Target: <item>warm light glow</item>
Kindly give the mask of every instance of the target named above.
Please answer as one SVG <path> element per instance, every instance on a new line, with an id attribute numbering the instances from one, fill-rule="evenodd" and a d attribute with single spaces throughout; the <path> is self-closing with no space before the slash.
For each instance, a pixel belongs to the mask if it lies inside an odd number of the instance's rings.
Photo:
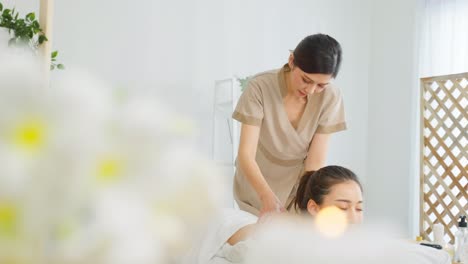
<path id="1" fill-rule="evenodd" d="M 315 223 L 318 231 L 326 237 L 330 238 L 334 238 L 338 237 L 344 233 L 348 225 L 346 215 L 341 210 L 336 207 L 332 206 L 333 207 L 328 207 L 321 210 L 317 215 Z"/>

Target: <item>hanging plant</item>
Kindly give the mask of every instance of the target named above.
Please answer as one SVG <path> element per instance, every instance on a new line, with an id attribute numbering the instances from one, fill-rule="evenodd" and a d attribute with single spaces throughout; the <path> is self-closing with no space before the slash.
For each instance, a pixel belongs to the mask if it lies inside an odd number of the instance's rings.
<path id="1" fill-rule="evenodd" d="M 36 54 L 40 45 L 41 45 L 48 40 L 40 26 L 39 22 L 36 19 L 35 13 L 29 13 L 23 18 L 19 18 L 19 13 L 14 9 L 4 9 L 2 3 L 0 3 L 0 27 L 7 28 L 10 38 L 7 45 L 29 49 Z M 53 51 L 51 54 L 51 63 L 50 70 L 59 69 L 65 69 L 64 65 L 56 62 L 57 59 L 58 51 Z"/>

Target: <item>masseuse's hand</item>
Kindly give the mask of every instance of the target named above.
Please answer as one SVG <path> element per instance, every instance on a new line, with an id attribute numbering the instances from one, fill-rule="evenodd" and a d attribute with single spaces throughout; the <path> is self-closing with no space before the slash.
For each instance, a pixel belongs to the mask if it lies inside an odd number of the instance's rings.
<path id="1" fill-rule="evenodd" d="M 260 211 L 259 218 L 259 222 L 262 222 L 262 219 L 271 215 L 277 213 L 285 212 L 286 211 L 280 201 L 274 193 L 270 193 L 261 197 L 262 203 L 262 208 Z"/>

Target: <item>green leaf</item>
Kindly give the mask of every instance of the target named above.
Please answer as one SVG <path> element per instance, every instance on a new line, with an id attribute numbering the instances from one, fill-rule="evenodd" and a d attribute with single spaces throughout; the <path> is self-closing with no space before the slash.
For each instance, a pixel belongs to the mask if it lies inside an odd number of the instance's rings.
<path id="1" fill-rule="evenodd" d="M 237 79 L 240 85 L 241 89 L 241 91 L 244 91 L 247 86 L 249 81 L 250 81 L 250 77 L 248 76 L 244 78 L 239 78 Z"/>
<path id="2" fill-rule="evenodd" d="M 45 35 L 40 35 L 38 39 L 39 44 L 41 44 L 45 41 L 47 41 L 47 39 Z"/>
<path id="3" fill-rule="evenodd" d="M 30 21 L 34 21 L 35 19 L 35 13 L 31 12 L 33 13 L 30 13 L 26 15 L 26 19 Z"/>
<path id="4" fill-rule="evenodd" d="M 9 10 L 5 10 L 2 14 L 3 19 L 7 22 L 10 22 L 11 20 L 12 19 L 10 14 L 8 13 L 10 12 L 6 12 Z"/>
<path id="5" fill-rule="evenodd" d="M 0 27 L 7 28 L 10 38 L 8 41 L 8 45 L 31 49 L 32 52 L 36 53 L 39 46 L 48 40 L 46 36 L 41 28 L 34 12 L 30 12 L 23 18 L 18 19 L 20 14 L 15 8 L 9 9 L 5 9 L 2 3 L 0 4 Z M 51 63 L 50 68 L 51 70 L 58 69 L 64 70 L 65 68 L 64 64 L 55 64 L 58 56 L 58 51 L 53 51 L 51 54 Z M 0 0 L 0 2 L 5 2 L 1 0 Z"/>

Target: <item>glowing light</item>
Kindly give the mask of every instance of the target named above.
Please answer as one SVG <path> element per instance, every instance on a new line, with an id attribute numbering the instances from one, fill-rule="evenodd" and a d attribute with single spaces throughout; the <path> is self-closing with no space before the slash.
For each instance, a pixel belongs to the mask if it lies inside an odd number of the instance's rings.
<path id="1" fill-rule="evenodd" d="M 345 213 L 336 207 L 328 207 L 321 210 L 318 214 L 315 220 L 315 224 L 318 231 L 326 237 L 330 238 L 334 238 L 338 237 L 344 233 L 348 225 L 347 220 Z"/>

